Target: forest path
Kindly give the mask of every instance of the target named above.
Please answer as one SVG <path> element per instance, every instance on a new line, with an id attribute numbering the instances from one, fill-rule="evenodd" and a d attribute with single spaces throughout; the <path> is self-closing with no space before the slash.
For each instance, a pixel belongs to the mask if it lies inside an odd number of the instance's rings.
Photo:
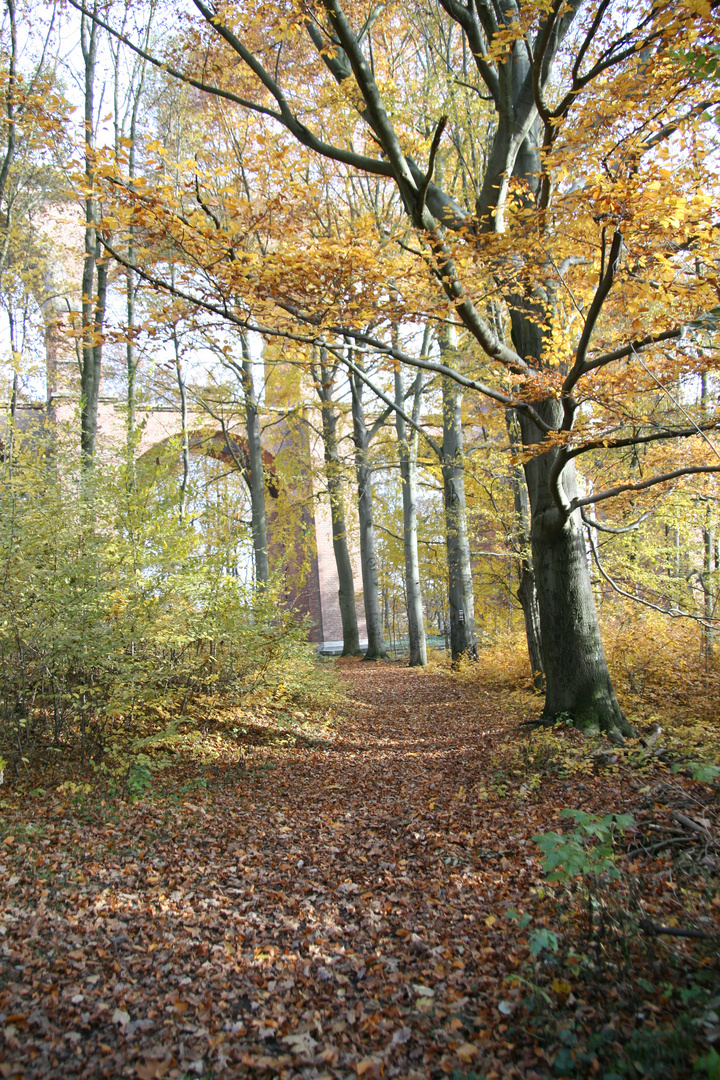
<path id="1" fill-rule="evenodd" d="M 507 1042 L 507 1004 L 521 993 L 503 982 L 527 957 L 506 909 L 522 906 L 540 875 L 532 835 L 538 828 L 539 802 L 506 794 L 511 777 L 498 772 L 497 750 L 516 744 L 518 716 L 479 686 L 387 663 L 340 662 L 338 668 L 346 687 L 346 716 L 312 740 L 301 735 L 252 747 L 244 770 L 217 768 L 212 786 L 171 797 L 153 793 L 132 805 L 74 806 L 66 800 L 36 806 L 41 827 L 23 832 L 19 813 L 6 856 L 7 907 L 4 926 L 7 962 L 0 979 L 0 1006 L 6 1023 L 2 1076 L 51 1077 L 235 1077 L 325 1078 L 520 1076 L 545 1075 L 533 1040 L 517 1032 Z"/>

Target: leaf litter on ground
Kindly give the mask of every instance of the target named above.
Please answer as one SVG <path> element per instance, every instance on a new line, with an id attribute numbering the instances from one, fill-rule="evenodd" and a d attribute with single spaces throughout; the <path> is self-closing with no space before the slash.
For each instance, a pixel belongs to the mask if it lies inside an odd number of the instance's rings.
<path id="1" fill-rule="evenodd" d="M 0 862 L 2 972 L 0 976 L 1 1077 L 50 1077 L 304 1077 L 528 1077 L 553 1076 L 563 1032 L 528 1012 L 527 986 L 541 979 L 544 998 L 573 1019 L 575 1041 L 601 1027 L 618 1047 L 639 1028 L 672 1017 L 673 1002 L 651 984 L 638 1008 L 621 990 L 568 981 L 563 970 L 532 968 L 526 933 L 510 913 L 531 910 L 538 926 L 551 926 L 554 894 L 544 880 L 533 835 L 557 827 L 562 806 L 606 814 L 631 808 L 652 790 L 647 773 L 594 757 L 586 741 L 570 728 L 534 741 L 519 725 L 538 700 L 503 697 L 474 681 L 435 671 L 418 672 L 393 664 L 339 663 L 348 694 L 342 721 L 305 737 L 274 738 L 266 718 L 239 738 L 242 766 L 222 753 L 190 782 L 151 789 L 138 801 L 16 789 L 5 799 Z M 646 905 L 656 923 L 678 915 L 668 851 L 653 863 L 662 882 Z M 694 940 L 675 940 L 680 966 L 697 963 Z M 564 918 L 569 936 L 579 916 L 569 909 Z M 706 909 L 717 920 L 718 902 Z"/>

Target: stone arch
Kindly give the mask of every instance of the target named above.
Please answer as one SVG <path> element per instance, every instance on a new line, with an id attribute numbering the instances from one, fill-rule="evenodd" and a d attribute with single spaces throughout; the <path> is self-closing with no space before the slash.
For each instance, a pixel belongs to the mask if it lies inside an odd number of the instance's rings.
<path id="1" fill-rule="evenodd" d="M 190 453 L 204 455 L 227 464 L 235 466 L 244 478 L 249 487 L 252 482 L 252 476 L 247 441 L 236 433 L 210 427 L 200 427 L 189 430 L 188 435 Z M 274 454 L 267 450 L 262 450 L 262 457 L 267 491 L 274 500 L 279 496 L 279 481 Z M 141 459 L 149 457 L 161 448 L 167 447 L 172 440 L 176 440 L 181 432 L 164 437 L 142 452 Z"/>
<path id="2" fill-rule="evenodd" d="M 321 580 L 327 576 L 327 567 L 319 567 L 319 558 L 327 558 L 327 551 L 318 551 L 317 525 L 313 511 L 304 505 L 297 516 L 297 530 L 279 529 L 278 505 L 282 494 L 298 495 L 287 491 L 287 476 L 283 482 L 276 455 L 264 448 L 262 452 L 266 492 L 270 497 L 266 502 L 267 531 L 271 570 L 285 579 L 284 602 L 310 619 L 308 640 L 322 648 L 326 646 L 329 623 L 327 602 L 322 595 Z M 249 489 L 252 479 L 247 442 L 243 435 L 207 425 L 189 428 L 188 439 L 191 454 L 208 457 L 228 465 L 242 476 Z M 164 434 L 150 445 L 144 446 L 138 460 L 152 459 L 173 444 L 179 454 L 179 430 L 169 434 Z M 164 416 L 164 427 L 168 426 L 168 418 Z M 311 551 L 307 550 L 308 533 Z M 282 455 L 282 443 L 277 448 Z"/>

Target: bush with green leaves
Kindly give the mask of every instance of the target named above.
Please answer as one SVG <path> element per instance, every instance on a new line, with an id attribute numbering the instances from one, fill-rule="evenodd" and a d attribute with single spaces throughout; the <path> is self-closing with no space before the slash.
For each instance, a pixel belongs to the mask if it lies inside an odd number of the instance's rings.
<path id="1" fill-rule="evenodd" d="M 577 826 L 567 833 L 549 832 L 536 835 L 533 839 L 543 852 L 543 868 L 550 881 L 569 881 L 580 876 L 590 879 L 598 879 L 603 875 L 616 879 L 621 876 L 615 865 L 614 842 L 615 835 L 632 827 L 635 818 L 630 814 L 608 814 L 602 817 L 577 809 L 564 809 L 560 816 L 574 820 Z"/>
<path id="2" fill-rule="evenodd" d="M 181 711 L 188 699 L 201 694 L 231 694 L 235 699 L 260 687 L 284 687 L 290 695 L 313 689 L 316 664 L 303 621 L 282 602 L 279 584 L 256 591 L 237 574 L 237 538 L 231 533 L 209 536 L 201 521 L 184 519 L 178 508 L 178 484 L 172 462 L 100 464 L 83 471 L 59 440 L 24 442 L 17 436 L 12 455 L 0 464 L 0 750 L 10 763 L 8 773 L 25 774 L 34 765 L 48 765 L 70 752 L 83 764 L 101 757 L 108 730 L 152 704 L 164 704 Z"/>

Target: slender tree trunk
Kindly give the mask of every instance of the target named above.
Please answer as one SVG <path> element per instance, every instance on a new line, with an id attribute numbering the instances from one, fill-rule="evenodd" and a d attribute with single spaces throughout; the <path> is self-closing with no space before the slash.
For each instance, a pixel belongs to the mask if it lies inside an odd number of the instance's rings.
<path id="1" fill-rule="evenodd" d="M 184 520 L 186 512 L 187 491 L 189 478 L 190 451 L 189 446 L 189 435 L 187 421 L 187 393 L 183 375 L 176 327 L 173 327 L 173 341 L 175 357 L 175 369 L 180 398 L 181 412 L 181 450 L 182 472 L 180 510 L 180 519 Z"/>
<path id="2" fill-rule="evenodd" d="M 348 548 L 342 488 L 342 471 L 338 448 L 337 427 L 337 414 L 332 396 L 335 377 L 335 368 L 327 362 L 327 352 L 321 349 L 319 369 L 315 374 L 316 387 L 321 402 L 324 454 L 332 523 L 333 547 L 339 582 L 338 596 L 343 630 L 343 655 L 359 655 L 360 651 L 353 572 Z"/>
<path id="3" fill-rule="evenodd" d="M 443 455 L 442 466 L 448 569 L 448 592 L 450 615 L 450 638 L 452 659 L 456 660 L 463 656 L 476 660 L 478 656 L 474 608 L 474 597 L 468 536 L 464 476 L 463 440 L 461 413 L 462 393 L 459 384 L 445 376 L 442 380 L 443 408 Z M 454 363 L 455 344 L 453 331 L 448 327 L 439 338 L 443 362 Z"/>
<path id="4" fill-rule="evenodd" d="M 126 270 L 126 304 L 127 326 L 126 358 L 127 396 L 127 445 L 130 456 L 134 453 L 136 441 L 136 398 L 137 364 L 133 334 L 135 325 L 135 284 L 132 270 Z M 134 242 L 132 234 L 128 241 L 128 262 L 132 265 L 134 258 Z"/>
<path id="5" fill-rule="evenodd" d="M 542 640 L 535 574 L 531 554 L 530 525 L 530 509 L 526 482 L 519 466 L 512 465 L 509 473 L 514 496 L 515 530 L 514 543 L 518 553 L 519 569 L 519 583 L 516 595 L 523 611 L 528 651 L 535 690 L 545 691 L 545 673 L 542 649 Z M 506 424 L 511 447 L 518 446 L 518 420 L 513 410 L 506 410 Z"/>
<path id="6" fill-rule="evenodd" d="M 8 68 L 5 99 L 5 108 L 7 137 L 5 151 L 0 169 L 0 208 L 5 218 L 5 228 L 9 235 L 10 227 L 10 210 L 5 199 L 5 194 L 8 178 L 15 154 L 16 144 L 15 100 L 17 73 L 17 42 L 16 9 L 15 0 L 5 0 L 9 18 L 10 36 L 10 54 L 8 60 Z"/>
<path id="7" fill-rule="evenodd" d="M 703 567 L 703 573 L 699 576 L 704 596 L 704 613 L 703 642 L 706 671 L 712 666 L 714 658 L 715 632 L 712 621 L 715 615 L 715 593 L 713 577 L 715 550 L 715 525 L 712 505 L 709 501 L 706 505 L 705 518 L 705 524 L 702 531 L 704 552 Z M 704 371 L 701 376 L 701 404 L 703 419 L 707 419 L 709 392 L 707 375 Z"/>
<path id="8" fill-rule="evenodd" d="M 127 414 L 126 425 L 128 456 L 133 459 L 138 439 L 136 432 L 136 394 L 138 362 L 136 354 L 134 337 L 135 327 L 135 306 L 137 285 L 132 267 L 135 261 L 135 239 L 136 227 L 131 225 L 128 236 L 127 258 L 128 266 L 126 270 L 125 283 L 126 314 L 127 322 L 126 357 L 127 399 Z M 128 176 L 131 186 L 135 175 L 135 115 L 131 128 Z"/>
<path id="9" fill-rule="evenodd" d="M 251 519 L 256 581 L 261 586 L 267 584 L 270 575 L 269 564 L 265 494 L 265 481 L 263 464 L 259 413 L 253 378 L 251 357 L 247 335 L 244 332 L 241 336 L 242 358 L 242 380 L 245 404 L 248 453 L 250 469 Z"/>
<path id="10" fill-rule="evenodd" d="M 715 601 L 713 585 L 713 579 L 715 544 L 715 534 L 712 508 L 709 503 L 706 508 L 706 524 L 703 530 L 704 556 L 704 565 L 701 580 L 704 597 L 704 618 L 706 624 L 703 628 L 703 639 L 706 668 L 712 667 L 714 657 L 715 633 L 713 627 L 712 620 L 715 614 Z"/>
<path id="11" fill-rule="evenodd" d="M 546 697 L 543 715 L 550 721 L 562 714 L 570 715 L 578 726 L 588 731 L 617 731 L 624 735 L 633 733 L 619 706 L 610 678 L 598 623 L 579 510 L 563 521 L 552 499 L 548 481 L 558 450 L 549 450 L 533 458 L 524 465 L 532 516 L 531 531 L 533 563 L 535 567 L 546 678 Z M 542 419 L 554 426 L 560 427 L 562 407 L 558 401 L 545 401 L 534 404 Z M 537 445 L 544 437 L 532 422 L 520 416 L 524 445 Z M 572 460 L 563 471 L 563 485 L 569 500 L 577 495 L 574 465 Z"/>
<path id="12" fill-rule="evenodd" d="M 531 666 L 534 688 L 538 691 L 544 691 L 546 687 L 540 617 L 535 575 L 530 560 L 522 558 L 520 569 L 520 580 L 516 594 L 521 605 L 524 617 L 528 654 Z"/>
<path id="13" fill-rule="evenodd" d="M 136 170 L 137 121 L 142 100 L 147 69 L 146 61 L 142 61 L 133 76 L 128 105 L 123 118 L 121 114 L 120 96 L 122 87 L 121 66 L 122 46 L 111 40 L 109 44 L 113 59 L 115 144 L 116 155 L 121 154 L 127 121 L 128 176 L 129 187 L 133 190 Z M 134 339 L 136 290 L 138 286 L 138 280 L 132 268 L 135 263 L 135 248 L 136 226 L 131 225 L 128 230 L 127 253 L 127 267 L 125 271 L 125 293 L 127 326 L 126 349 L 127 406 L 126 429 L 128 457 L 132 461 L 137 442 L 136 425 L 136 404 L 137 358 Z M 155 0 L 150 5 L 144 36 L 144 48 L 149 43 L 154 16 Z"/>
<path id="14" fill-rule="evenodd" d="M 93 191 L 95 180 L 94 117 L 94 94 L 99 28 L 93 20 L 83 15 L 81 21 L 81 43 L 84 65 L 85 181 L 86 185 L 85 212 L 85 254 L 83 263 L 81 313 L 82 334 L 81 357 L 81 449 L 84 463 L 89 466 L 94 458 L 97 432 L 97 418 L 102 356 L 102 336 L 105 313 L 107 285 L 107 260 L 103 259 L 96 228 L 97 218 L 97 204 Z"/>
<path id="15" fill-rule="evenodd" d="M 387 648 L 384 641 L 378 583 L 378 573 L 373 512 L 372 476 L 369 461 L 370 434 L 366 425 L 362 397 L 363 385 L 360 380 L 351 375 L 350 380 L 351 386 L 353 429 L 355 448 L 355 463 L 358 493 L 358 509 L 360 533 L 360 549 L 363 586 L 363 597 L 368 638 L 368 647 L 364 659 L 373 660 L 388 658 Z"/>
<path id="16" fill-rule="evenodd" d="M 427 650 L 424 623 L 418 552 L 417 527 L 417 432 L 413 431 L 408 437 L 406 421 L 396 412 L 396 423 L 403 503 L 403 534 L 409 641 L 409 666 L 425 666 L 427 662 Z M 398 408 L 405 409 L 405 395 L 402 370 L 398 364 L 395 373 L 395 401 Z M 413 419 L 418 419 L 422 373 L 418 372 L 414 386 Z"/>

